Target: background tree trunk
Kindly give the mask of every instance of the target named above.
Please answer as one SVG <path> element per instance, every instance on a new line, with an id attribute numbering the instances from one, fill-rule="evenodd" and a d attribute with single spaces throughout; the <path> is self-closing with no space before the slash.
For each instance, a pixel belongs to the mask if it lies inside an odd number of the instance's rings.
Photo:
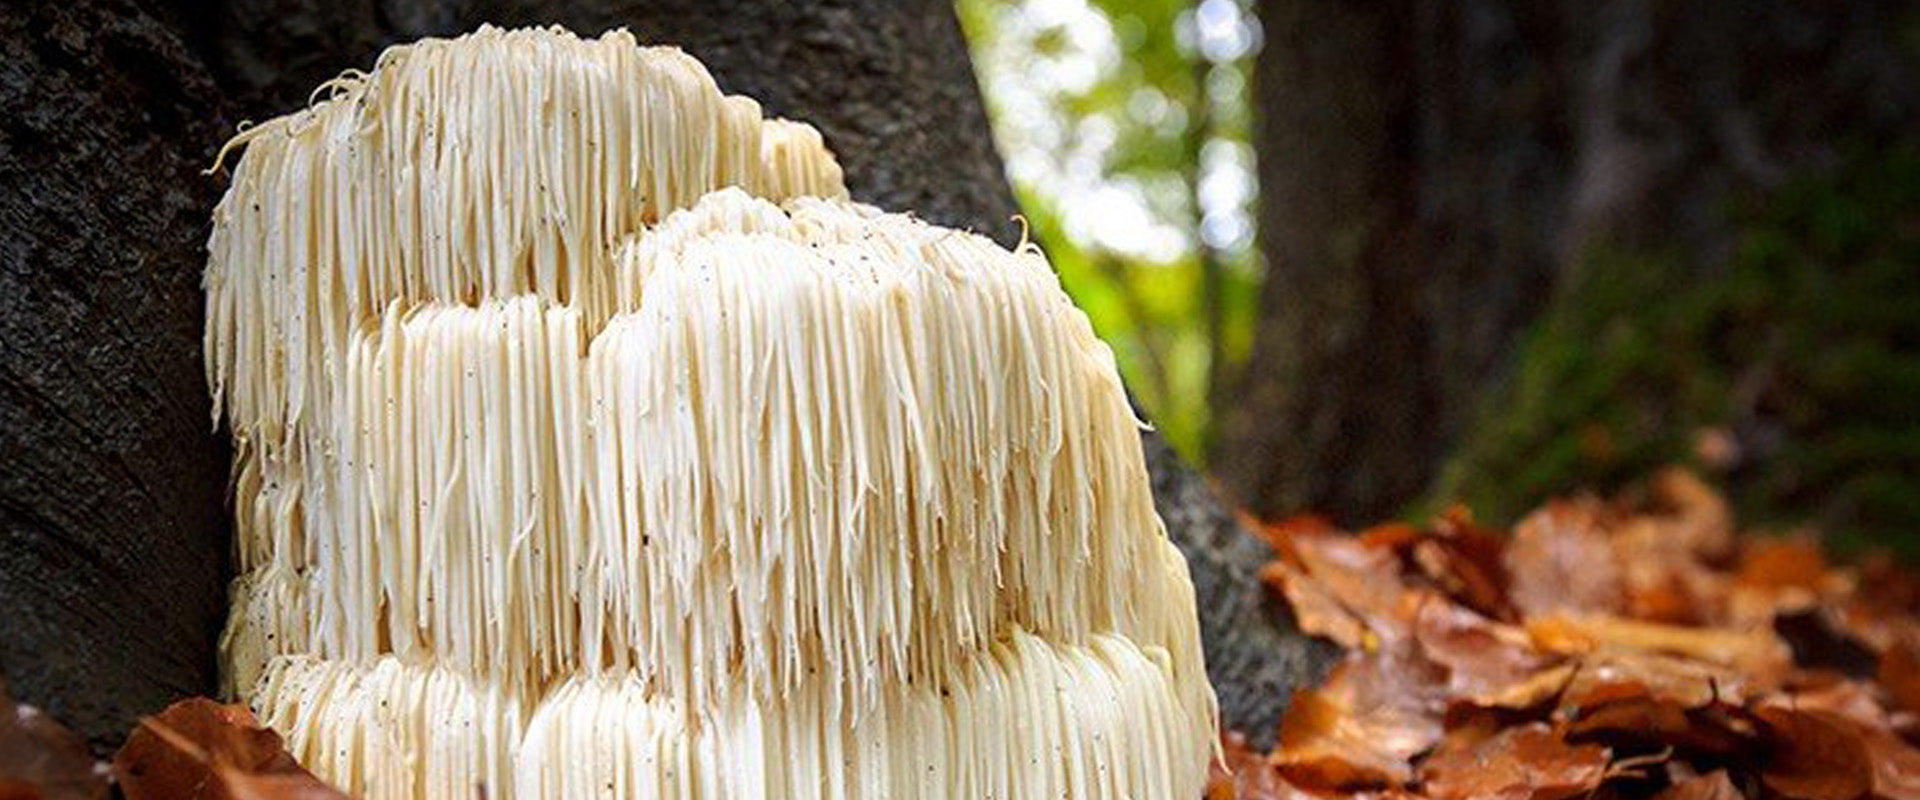
<path id="1" fill-rule="evenodd" d="M 1389 519 L 1431 490 L 1442 463 L 1488 410 L 1485 401 L 1508 377 L 1523 333 L 1597 247 L 1665 246 L 1707 266 L 1726 260 L 1737 238 L 1725 210 L 1731 199 L 1779 186 L 1791 176 L 1832 167 L 1847 146 L 1879 147 L 1914 130 L 1913 44 L 1915 10 L 1869 0 L 1811 4 L 1777 0 L 1750 3 L 1388 0 L 1259 0 L 1266 41 L 1255 68 L 1260 246 L 1269 271 L 1254 348 L 1242 389 L 1225 408 L 1217 470 L 1236 498 L 1265 516 L 1317 510 L 1350 525 Z"/>
<path id="2" fill-rule="evenodd" d="M 486 21 L 501 25 L 562 24 L 584 35 L 626 25 L 643 41 L 678 44 L 710 66 L 724 90 L 757 97 L 769 112 L 813 123 L 840 157 L 855 198 L 1012 242 L 1016 207 L 989 134 L 963 39 L 950 5 L 936 0 L 819 2 L 547 2 L 319 2 L 315 0 L 161 0 L 160 14 L 177 26 L 189 50 L 168 70 L 106 52 L 94 66 L 110 84 L 143 70 L 171 80 L 210 72 L 213 81 L 195 78 L 187 97 L 221 97 L 234 118 L 264 119 L 302 106 L 312 88 L 347 67 L 368 68 L 381 47 L 421 37 L 462 33 Z M 114 506 L 129 524 L 110 532 L 85 519 L 62 528 L 64 539 L 97 548 L 140 537 L 146 553 L 183 548 L 206 556 L 180 562 L 186 605 L 159 594 L 138 605 L 107 594 L 97 605 L 107 612 L 166 616 L 193 636 L 135 638 L 111 669 L 141 676 L 154 661 L 181 661 L 194 666 L 138 693 L 107 680 L 81 685 L 32 679 L 54 666 L 37 655 L 46 643 L 71 640 L 85 647 L 121 646 L 127 630 L 61 618 L 45 630 L 3 631 L 0 667 L 19 682 L 22 695 L 61 711 L 103 697 L 111 709 L 84 723 L 91 734 L 110 738 L 172 694 L 210 691 L 211 638 L 228 574 L 220 559 L 226 537 L 218 495 L 196 484 L 197 492 L 162 492 L 147 502 L 184 521 L 172 529 L 142 525 L 132 500 Z M 1314 676 L 1330 651 L 1293 631 L 1251 572 L 1267 556 L 1157 437 L 1148 436 L 1148 454 L 1158 500 L 1174 539 L 1189 556 L 1200 601 L 1209 663 L 1228 722 L 1268 741 L 1293 684 Z M 200 248 L 218 181 L 168 173 L 153 184 L 177 193 L 160 243 L 135 243 L 128 258 L 169 265 L 165 275 L 134 270 L 126 280 L 184 292 L 153 325 L 192 336 L 174 343 L 163 366 L 178 392 L 133 398 L 143 414 L 161 406 L 180 417 L 180 425 L 148 434 L 190 476 L 223 476 L 225 453 L 204 434 L 207 404 L 198 364 Z M 202 122 L 221 118 L 215 108 L 195 106 L 177 111 L 176 127 L 192 122 L 192 131 L 130 127 L 115 133 L 129 141 L 169 144 L 183 169 L 197 165 L 224 134 Z M 39 567 L 35 583 L 0 566 L 0 607 L 13 608 L 8 592 L 32 594 L 37 608 L 63 596 L 48 589 L 70 572 L 90 578 L 86 563 Z M 9 437 L 47 417 L 99 402 L 113 386 L 96 382 L 41 410 L 6 417 Z M 10 255 L 6 274 L 42 286 L 59 282 L 59 274 Z M 103 187 L 80 182 L 73 201 L 96 207 L 121 201 Z M 44 311 L 10 305 L 0 324 L 33 327 Z M 36 498 L 34 486 L 10 482 L 1 509 Z M 146 344 L 116 340 L 103 345 L 115 358 L 136 359 Z M 9 46 L 34 47 L 32 28 L 10 31 Z M 19 359 L 8 349 L 9 368 L 35 368 L 46 354 Z M 114 162 L 120 176 L 153 172 L 147 164 Z M 39 458 L 57 466 L 72 458 L 49 446 Z M 86 310 L 99 317 L 121 313 L 111 304 Z M 24 109 L 56 103 L 51 82 L 46 96 Z M 65 127 L 84 129 L 90 120 L 78 113 Z M 119 97 L 121 113 L 142 103 Z M 84 442 L 91 428 L 83 425 L 71 435 Z"/>

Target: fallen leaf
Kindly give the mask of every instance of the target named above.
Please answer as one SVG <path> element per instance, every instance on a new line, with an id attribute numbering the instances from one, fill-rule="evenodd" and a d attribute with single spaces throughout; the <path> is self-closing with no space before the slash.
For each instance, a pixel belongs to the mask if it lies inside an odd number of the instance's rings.
<path id="1" fill-rule="evenodd" d="M 1773 748 L 1762 764 L 1761 779 L 1769 788 L 1786 796 L 1803 800 L 1855 800 L 1873 788 L 1873 765 L 1866 747 L 1853 722 L 1828 712 L 1801 710 L 1763 705 L 1754 712 L 1767 724 Z"/>
<path id="2" fill-rule="evenodd" d="M 1372 648 L 1376 641 L 1365 622 L 1350 610 L 1323 584 L 1311 578 L 1301 567 L 1284 560 L 1276 560 L 1265 565 L 1258 574 L 1261 580 L 1280 592 L 1287 602 L 1298 628 L 1309 635 L 1324 637 L 1350 650 Z"/>
<path id="3" fill-rule="evenodd" d="M 1594 704 L 1580 709 L 1579 715 L 1567 726 L 1566 735 L 1571 739 L 1601 738 L 1611 741 L 1629 741 L 1650 746 L 1662 746 L 1685 738 L 1692 726 L 1685 708 L 1670 700 L 1643 695 Z"/>
<path id="4" fill-rule="evenodd" d="M 1690 470 L 1679 468 L 1668 468 L 1657 473 L 1651 483 L 1650 515 L 1662 523 L 1662 538 L 1696 557 L 1711 560 L 1730 552 L 1734 544 L 1734 528 L 1731 507 L 1722 496 Z"/>
<path id="5" fill-rule="evenodd" d="M 221 705 L 205 698 L 192 698 L 175 703 L 156 717 L 144 720 L 115 757 L 112 769 L 128 800 L 347 800 L 344 794 L 327 786 L 301 767 L 284 748 L 278 734 L 259 725 L 244 705 Z"/>
<path id="6" fill-rule="evenodd" d="M 1624 589 L 1612 542 L 1602 522 L 1602 506 L 1596 501 L 1590 499 L 1575 501 L 1555 501 L 1525 517 L 1516 527 L 1513 540 L 1505 552 L 1506 567 L 1512 576 L 1512 602 L 1522 612 L 1530 616 L 1565 611 L 1584 613 L 1616 613 L 1624 610 Z"/>
<path id="7" fill-rule="evenodd" d="M 1464 507 L 1455 506 L 1435 521 L 1428 534 L 1416 543 L 1412 551 L 1415 562 L 1435 585 L 1470 608 L 1495 619 L 1510 620 L 1517 618 L 1517 613 L 1509 597 L 1511 579 L 1503 559 L 1506 542 L 1505 537 L 1478 527 Z"/>
<path id="8" fill-rule="evenodd" d="M 1407 636 L 1414 608 L 1408 603 L 1398 557 L 1389 549 L 1373 546 L 1345 533 L 1304 528 L 1286 536 L 1292 556 L 1268 576 L 1279 580 L 1305 631 L 1331 637 L 1347 648 L 1372 648 L 1384 642 L 1399 642 Z M 1344 610 L 1354 622 L 1349 624 L 1330 611 L 1333 606 Z"/>
<path id="9" fill-rule="evenodd" d="M 1207 800 L 1310 800 L 1310 796 L 1288 783 L 1266 756 L 1249 748 L 1245 736 L 1236 731 L 1223 731 L 1221 738 L 1221 757 L 1210 764 L 1209 780 L 1203 797 Z"/>
<path id="10" fill-rule="evenodd" d="M 1743 796 L 1731 780 L 1725 770 L 1717 770 L 1706 774 L 1699 775 L 1677 782 L 1655 795 L 1654 800 L 1743 800 Z"/>
<path id="11" fill-rule="evenodd" d="M 1611 755 L 1605 747 L 1567 744 L 1544 723 L 1536 722 L 1505 729 L 1488 738 L 1458 742 L 1450 739 L 1421 764 L 1424 793 L 1436 800 L 1557 800 L 1594 791 L 1606 778 Z"/>
<path id="12" fill-rule="evenodd" d="M 1889 731 L 1864 725 L 1856 726 L 1873 767 L 1872 789 L 1874 796 L 1888 800 L 1920 800 L 1920 751 Z"/>
<path id="13" fill-rule="evenodd" d="M 1516 626 L 1501 624 L 1439 596 L 1428 595 L 1418 606 L 1414 627 L 1415 639 L 1426 657 L 1448 671 L 1448 689 L 1453 695 L 1481 704 L 1493 704 L 1503 693 L 1537 675 L 1551 663 L 1548 657 L 1534 649 L 1526 631 Z"/>
<path id="14" fill-rule="evenodd" d="M 1735 669 L 1759 682 L 1776 682 L 1791 666 L 1790 649 L 1769 629 L 1738 630 L 1677 626 L 1631 620 L 1610 615 L 1577 615 L 1555 614 L 1527 620 L 1527 629 L 1541 649 L 1570 654 L 1612 651 L 1632 651 L 1668 654 Z"/>
<path id="15" fill-rule="evenodd" d="M 1914 647 L 1908 641 L 1896 642 L 1880 656 L 1877 672 L 1878 681 L 1900 709 L 1920 714 L 1920 655 L 1916 655 Z"/>
<path id="16" fill-rule="evenodd" d="M 1818 545 L 1808 538 L 1784 538 L 1758 539 L 1747 543 L 1735 578 L 1741 585 L 1752 588 L 1776 590 L 1797 589 L 1813 592 L 1821 590 L 1827 582 L 1827 569 L 1823 553 Z"/>
<path id="17" fill-rule="evenodd" d="M 13 701 L 0 682 L 0 798 L 38 798 L 42 800 L 95 800 L 106 797 L 109 788 L 107 767 L 93 757 L 85 740 L 34 706 Z"/>
<path id="18" fill-rule="evenodd" d="M 1437 681 L 1407 655 L 1374 653 L 1351 657 L 1336 668 L 1321 688 L 1297 691 L 1282 720 L 1278 746 L 1272 758 L 1282 774 L 1297 785 L 1326 790 L 1393 787 L 1412 779 L 1411 758 L 1433 746 L 1442 736 L 1438 705 L 1432 696 Z"/>

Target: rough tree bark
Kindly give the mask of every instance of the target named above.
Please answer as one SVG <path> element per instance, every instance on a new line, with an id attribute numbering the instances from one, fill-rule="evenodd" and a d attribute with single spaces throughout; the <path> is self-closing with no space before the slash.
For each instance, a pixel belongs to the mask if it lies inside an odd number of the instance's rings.
<path id="1" fill-rule="evenodd" d="M 166 26 L 127 0 L 36 3 L 0 14 L 0 673 L 22 700 L 41 705 L 103 747 L 123 736 L 132 720 L 182 694 L 212 687 L 215 636 L 225 611 L 226 533 L 221 503 L 227 472 L 224 438 L 212 435 L 200 361 L 202 244 L 215 191 L 200 174 L 224 129 L 208 74 Z"/>
<path id="2" fill-rule="evenodd" d="M 1236 402 L 1224 409 L 1218 470 L 1237 500 L 1269 516 L 1312 509 L 1353 525 L 1390 518 L 1429 490 L 1441 462 L 1481 412 L 1481 401 L 1507 374 L 1521 334 L 1595 244 L 1671 246 L 1714 261 L 1733 240 L 1723 210 L 1730 193 L 1770 187 L 1799 171 L 1831 164 L 1842 147 L 1913 131 L 1916 94 L 1910 72 L 1913 9 L 1868 0 L 1812 4 L 1775 0 L 1747 3 L 1386 0 L 1260 0 L 1266 43 L 1255 68 L 1261 247 L 1270 272 L 1252 359 Z"/>
<path id="3" fill-rule="evenodd" d="M 348 67 L 368 68 L 382 46 L 423 36 L 456 34 L 488 21 L 499 25 L 561 24 L 585 35 L 624 25 L 645 41 L 679 44 L 712 68 L 723 89 L 756 97 L 772 112 L 819 126 L 842 161 L 855 198 L 1010 240 L 1018 237 L 1010 216 L 1017 210 L 993 145 L 960 31 L 950 5 L 938 0 L 817 2 L 555 2 L 548 0 L 323 3 L 316 0 L 160 0 L 158 7 L 213 76 L 211 85 L 195 77 L 193 96 L 220 96 L 235 118 L 263 119 L 301 106 L 314 85 Z M 1148 437 L 1148 454 L 1162 515 L 1193 565 L 1211 670 L 1229 723 L 1269 740 L 1292 685 L 1321 669 L 1330 654 L 1292 629 L 1250 572 L 1266 556 L 1192 473 L 1156 437 Z M 203 600 L 188 609 L 161 599 L 135 606 L 102 601 L 107 612 L 135 607 L 200 627 L 176 643 L 145 640 L 119 660 L 131 674 L 153 659 L 191 660 L 197 671 L 174 677 L 163 692 L 126 693 L 110 683 L 67 685 L 19 679 L 28 698 L 60 705 L 121 692 L 89 731 L 107 737 L 172 693 L 209 690 L 209 609 Z M 187 430 L 155 432 L 156 441 L 177 443 L 172 456 L 202 472 L 225 461 L 207 437 L 196 342 L 166 363 L 178 392 L 137 402 L 178 410 Z M 210 193 L 176 187 L 214 187 L 209 180 L 167 173 L 184 205 L 163 231 L 171 238 L 132 255 L 165 264 L 189 290 L 198 271 Z M 203 491 L 158 494 L 159 518 L 192 517 L 194 524 L 171 529 L 127 525 L 154 550 L 222 542 L 218 498 Z M 60 628 L 16 637 L 11 626 L 0 626 L 0 640 L 18 640 L 18 659 L 0 662 L 9 674 L 42 671 L 37 642 L 61 636 L 98 647 L 126 634 L 117 628 L 67 622 Z M 189 133 L 131 128 L 116 133 L 130 141 L 172 144 L 191 167 L 221 135 L 202 126 Z M 218 559 L 198 559 L 181 574 L 194 598 L 218 597 L 227 576 Z M 41 411 L 7 416 L 9 437 L 42 415 L 97 400 L 110 386 L 96 383 Z M 198 335 L 200 312 L 195 291 L 155 325 Z M 0 562 L 0 600 L 10 591 L 30 593 L 43 606 L 52 595 L 45 582 L 25 582 Z M 90 546 L 120 540 L 85 519 L 61 528 L 64 538 Z M 60 280 L 30 261 L 10 258 L 7 275 L 44 285 Z M 109 82 L 150 64 L 115 62 L 109 52 L 96 66 Z M 32 326 L 44 311 L 9 306 L 0 324 Z M 4 507 L 37 497 L 35 486 L 8 483 Z M 103 345 L 116 358 L 137 358 L 147 345 L 137 341 Z M 202 72 L 198 63 L 155 70 L 169 79 Z M 109 192 L 76 193 L 75 203 L 107 204 Z M 154 272 L 134 272 L 128 280 L 173 287 Z M 180 115 L 198 125 L 217 111 L 198 107 Z M 92 566 L 72 564 L 40 571 L 86 573 Z M 44 459 L 59 466 L 66 457 L 49 447 Z M 41 363 L 29 352 L 19 360 L 22 369 Z M 122 502 L 116 508 L 130 516 L 143 507 Z M 33 46 L 23 30 L 14 39 Z"/>

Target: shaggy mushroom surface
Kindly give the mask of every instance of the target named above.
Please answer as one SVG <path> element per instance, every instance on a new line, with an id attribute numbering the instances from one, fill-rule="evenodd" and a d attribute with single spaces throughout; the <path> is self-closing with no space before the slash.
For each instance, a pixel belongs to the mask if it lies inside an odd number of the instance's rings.
<path id="1" fill-rule="evenodd" d="M 1216 730 L 1186 568 L 1154 512 L 1139 436 L 1111 357 L 1034 246 L 1015 248 L 846 200 L 838 165 L 811 127 L 763 117 L 753 100 L 722 95 L 699 63 L 674 49 L 640 47 L 624 30 L 585 40 L 558 29 L 482 31 L 390 49 L 373 69 L 322 85 L 311 108 L 247 130 L 209 245 L 207 359 L 216 410 L 234 436 L 239 577 L 222 656 L 224 678 L 317 774 L 368 798 L 528 797 L 1197 797 Z"/>

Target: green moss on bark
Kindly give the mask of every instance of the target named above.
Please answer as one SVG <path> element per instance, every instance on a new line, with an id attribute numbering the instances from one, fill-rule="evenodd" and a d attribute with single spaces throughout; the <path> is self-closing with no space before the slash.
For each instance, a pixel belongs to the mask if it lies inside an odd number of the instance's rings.
<path id="1" fill-rule="evenodd" d="M 1488 520 L 1509 521 L 1549 495 L 1587 488 L 1607 490 L 1663 464 L 1697 462 L 1701 432 L 1720 431 L 1737 454 L 1718 474 L 1744 518 L 1775 526 L 1814 524 L 1842 549 L 1873 543 L 1920 555 L 1920 148 L 1906 147 L 1848 158 L 1837 169 L 1729 202 L 1732 241 L 1718 253 L 1601 246 L 1591 250 L 1523 341 L 1514 374 L 1505 389 L 1489 397 L 1481 419 L 1444 469 L 1435 499 L 1466 501 Z"/>

